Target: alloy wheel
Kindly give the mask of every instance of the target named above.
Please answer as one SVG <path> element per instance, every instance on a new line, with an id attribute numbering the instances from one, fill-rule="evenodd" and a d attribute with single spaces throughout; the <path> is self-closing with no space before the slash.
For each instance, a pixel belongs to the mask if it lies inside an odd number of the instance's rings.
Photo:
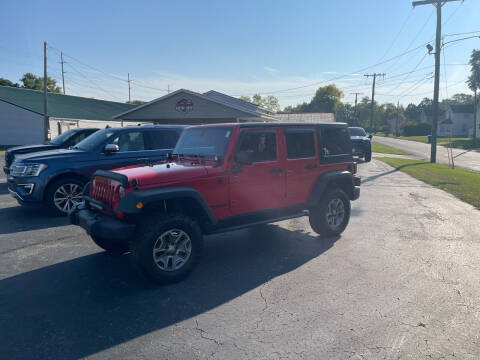
<path id="1" fill-rule="evenodd" d="M 183 267 L 191 256 L 192 249 L 192 245 L 190 237 L 185 231 L 177 229 L 170 229 L 161 234 L 154 243 L 153 250 L 153 258 L 156 265 L 163 271 L 176 271 Z"/>
<path id="2" fill-rule="evenodd" d="M 327 222 L 330 228 L 335 231 L 340 227 L 343 222 L 345 218 L 345 207 L 343 201 L 339 198 L 334 198 L 329 201 L 327 207 L 327 211 L 326 216 Z"/>
<path id="3" fill-rule="evenodd" d="M 81 186 L 77 184 L 64 184 L 57 188 L 53 196 L 53 201 L 56 208 L 60 211 L 64 213 L 68 213 L 75 205 L 82 203 L 82 194 L 83 190 Z"/>

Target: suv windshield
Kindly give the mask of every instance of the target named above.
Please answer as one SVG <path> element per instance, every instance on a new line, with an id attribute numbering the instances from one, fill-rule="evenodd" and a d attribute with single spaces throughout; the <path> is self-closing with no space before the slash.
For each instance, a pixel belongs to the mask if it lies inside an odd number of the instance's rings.
<path id="1" fill-rule="evenodd" d="M 76 134 L 77 130 L 72 129 L 65 132 L 51 140 L 49 143 L 55 145 L 61 145 L 67 141 L 71 138 Z"/>
<path id="2" fill-rule="evenodd" d="M 107 139 L 111 137 L 114 133 L 115 132 L 110 129 L 104 129 L 96 132 L 90 136 L 86 138 L 80 142 L 75 146 L 72 148 L 86 151 L 92 151 L 99 146 Z"/>
<path id="3" fill-rule="evenodd" d="M 363 128 L 355 127 L 350 127 L 349 126 L 348 131 L 351 137 L 352 136 L 366 136 L 366 133 L 364 129 Z"/>
<path id="4" fill-rule="evenodd" d="M 180 154 L 186 156 L 193 156 L 216 157 L 223 158 L 228 144 L 230 140 L 233 128 L 217 127 L 219 128 L 195 128 L 184 131 L 181 136 L 174 151 L 174 154 Z"/>

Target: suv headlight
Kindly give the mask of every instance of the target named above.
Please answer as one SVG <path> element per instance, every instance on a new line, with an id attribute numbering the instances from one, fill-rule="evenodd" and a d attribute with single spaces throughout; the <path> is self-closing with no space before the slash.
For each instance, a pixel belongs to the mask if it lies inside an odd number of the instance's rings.
<path id="1" fill-rule="evenodd" d="M 42 163 L 22 164 L 17 164 L 15 163 L 11 165 L 10 169 L 11 175 L 19 177 L 25 177 L 38 176 L 46 167 L 47 169 L 47 165 Z"/>

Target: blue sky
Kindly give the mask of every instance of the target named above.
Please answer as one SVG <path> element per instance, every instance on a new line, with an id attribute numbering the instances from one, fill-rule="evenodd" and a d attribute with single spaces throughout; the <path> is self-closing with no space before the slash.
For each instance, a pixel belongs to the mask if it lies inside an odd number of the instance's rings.
<path id="1" fill-rule="evenodd" d="M 368 72 L 386 72 L 388 77 L 378 83 L 378 100 L 406 103 L 430 96 L 433 81 L 427 78 L 433 69 L 433 56 L 426 56 L 423 46 L 398 59 L 360 71 L 433 39 L 435 30 L 434 6 L 422 6 L 412 9 L 411 2 L 406 0 L 266 1 L 105 1 L 43 1 L 7 0 L 1 2 L 0 76 L 16 81 L 26 72 L 43 73 L 43 40 L 51 45 L 48 52 L 50 75 L 60 81 L 59 49 L 65 53 L 66 87 L 68 94 L 124 101 L 128 95 L 126 79 L 128 71 L 132 77 L 132 99 L 149 100 L 164 95 L 166 89 L 188 88 L 195 91 L 218 90 L 233 95 L 250 95 L 256 92 L 278 96 L 282 106 L 309 100 L 318 86 L 334 83 L 344 91 L 344 102 L 353 101 L 352 91 L 369 95 L 371 82 L 362 75 Z M 469 75 L 467 63 L 472 48 L 480 48 L 480 39 L 473 39 L 446 46 L 443 61 L 446 65 L 442 71 L 442 97 L 467 90 L 462 81 Z M 444 35 L 480 30 L 480 0 L 466 0 L 445 4 L 443 13 Z M 278 91 L 313 84 L 320 84 L 289 91 Z M 344 76 L 334 82 L 328 79 Z M 457 38 L 446 36 L 445 41 Z"/>

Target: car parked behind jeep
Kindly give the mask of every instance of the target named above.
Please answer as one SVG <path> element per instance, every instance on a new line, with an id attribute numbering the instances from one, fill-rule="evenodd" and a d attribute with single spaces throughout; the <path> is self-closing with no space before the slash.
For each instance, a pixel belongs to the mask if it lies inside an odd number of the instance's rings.
<path id="1" fill-rule="evenodd" d="M 132 167 L 110 171 L 97 171 L 85 191 L 85 203 L 76 207 L 70 214 L 70 223 L 82 226 L 97 245 L 108 251 L 121 253 L 131 250 L 135 266 L 151 279 L 163 283 L 175 282 L 185 277 L 200 259 L 204 235 L 235 230 L 250 226 L 308 215 L 312 230 L 324 237 L 337 236 L 343 232 L 349 222 L 351 201 L 357 199 L 360 193 L 360 179 L 355 176 L 356 165 L 352 160 L 352 147 L 346 125 L 337 123 L 310 124 L 242 123 L 198 126 L 188 128 L 182 133 L 169 162 L 151 166 Z"/>
<path id="2" fill-rule="evenodd" d="M 116 128 L 107 128 L 96 132 L 79 143 L 71 149 L 61 149 L 17 156 L 10 167 L 10 173 L 7 178 L 9 192 L 14 196 L 21 205 L 34 205 L 45 204 L 60 215 L 65 215 L 72 209 L 75 204 L 82 202 L 82 192 L 85 185 L 96 170 L 101 169 L 110 169 L 128 166 L 153 163 L 165 160 L 166 154 L 172 151 L 184 126 L 176 125 L 145 125 L 139 126 Z"/>
<path id="3" fill-rule="evenodd" d="M 353 152 L 354 156 L 358 156 L 359 158 L 363 158 L 366 162 L 370 162 L 372 155 L 372 147 L 371 143 L 372 135 L 367 135 L 364 129 L 360 127 L 349 127 L 348 129 L 353 146 Z"/>
<path id="4" fill-rule="evenodd" d="M 51 140 L 43 144 L 17 146 L 9 148 L 5 151 L 5 166 L 2 168 L 5 174 L 9 174 L 9 168 L 13 161 L 16 155 L 27 154 L 37 152 L 57 149 L 62 148 L 66 149 L 74 146 L 98 130 L 97 128 L 74 128 L 76 129 L 71 129 L 63 133 Z"/>

